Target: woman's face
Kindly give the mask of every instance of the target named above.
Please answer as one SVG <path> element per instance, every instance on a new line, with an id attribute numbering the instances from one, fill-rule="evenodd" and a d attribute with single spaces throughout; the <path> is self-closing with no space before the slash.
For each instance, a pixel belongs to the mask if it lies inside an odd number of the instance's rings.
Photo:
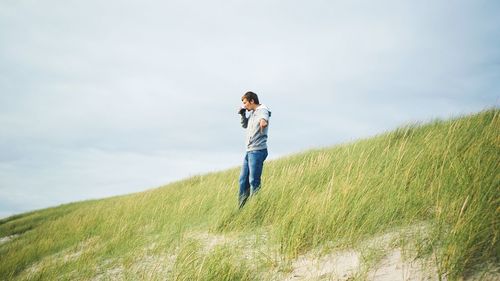
<path id="1" fill-rule="evenodd" d="M 250 103 L 247 99 L 243 99 L 243 104 L 247 111 L 248 109 L 249 111 L 254 109 L 253 107 L 254 103 L 253 99 Z"/>

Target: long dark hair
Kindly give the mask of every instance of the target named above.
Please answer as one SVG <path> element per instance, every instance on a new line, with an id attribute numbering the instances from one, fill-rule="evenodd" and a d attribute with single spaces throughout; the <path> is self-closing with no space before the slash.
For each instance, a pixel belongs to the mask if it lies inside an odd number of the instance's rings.
<path id="1" fill-rule="evenodd" d="M 255 92 L 247 91 L 242 97 L 242 102 L 245 98 L 248 102 L 251 102 L 253 100 L 255 104 L 260 104 L 259 101 L 257 94 L 253 93 Z"/>

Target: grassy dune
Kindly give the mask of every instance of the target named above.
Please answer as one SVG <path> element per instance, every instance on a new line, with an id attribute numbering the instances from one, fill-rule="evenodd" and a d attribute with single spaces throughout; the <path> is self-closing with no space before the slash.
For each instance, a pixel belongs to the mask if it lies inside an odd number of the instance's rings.
<path id="1" fill-rule="evenodd" d="M 145 192 L 99 200 L 74 203 L 11 217 L 0 221 L 0 237 L 11 237 L 0 245 L 0 278 L 6 280 L 263 280 L 285 275 L 293 270 L 292 261 L 304 254 L 320 248 L 324 253 L 345 249 L 360 249 L 363 253 L 363 268 L 368 269 L 380 260 L 380 255 L 363 245 L 368 239 L 392 232 L 398 233 L 391 246 L 405 249 L 409 259 L 430 259 L 440 275 L 450 280 L 461 280 L 485 270 L 488 265 L 497 268 L 500 262 L 499 226 L 500 220 L 500 109 L 491 109 L 477 114 L 443 121 L 438 120 L 422 125 L 411 125 L 367 139 L 326 148 L 308 151 L 266 163 L 261 191 L 241 210 L 237 209 L 237 182 L 239 168 L 194 177 Z M 420 234 L 408 235 L 408 230 L 422 225 Z M 367 276 L 360 273 L 352 279 L 364 280 Z"/>

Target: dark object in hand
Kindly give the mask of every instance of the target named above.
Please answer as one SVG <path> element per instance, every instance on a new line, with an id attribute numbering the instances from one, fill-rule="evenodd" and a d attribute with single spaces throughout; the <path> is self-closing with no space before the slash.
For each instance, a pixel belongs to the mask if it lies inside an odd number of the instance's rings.
<path id="1" fill-rule="evenodd" d="M 245 108 L 241 108 L 238 113 L 238 114 L 243 115 L 246 113 L 246 109 Z"/>

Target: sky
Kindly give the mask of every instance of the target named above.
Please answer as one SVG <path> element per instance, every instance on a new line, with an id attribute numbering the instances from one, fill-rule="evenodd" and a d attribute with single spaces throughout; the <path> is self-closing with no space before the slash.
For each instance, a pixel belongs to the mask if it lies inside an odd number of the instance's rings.
<path id="1" fill-rule="evenodd" d="M 253 90 L 272 112 L 269 128 L 269 160 L 313 148 L 324 147 L 368 137 L 411 123 L 428 121 L 437 118 L 445 119 L 499 106 L 500 86 L 500 1 L 455 1 L 358 1 L 294 1 L 261 0 L 245 1 L 206 1 L 188 0 L 145 1 L 1 0 L 0 5 L 0 217 L 70 202 L 143 191 L 196 175 L 241 166 L 245 151 L 244 134 L 236 112 L 246 91 Z M 235 186 L 228 189 L 237 199 Z"/>

